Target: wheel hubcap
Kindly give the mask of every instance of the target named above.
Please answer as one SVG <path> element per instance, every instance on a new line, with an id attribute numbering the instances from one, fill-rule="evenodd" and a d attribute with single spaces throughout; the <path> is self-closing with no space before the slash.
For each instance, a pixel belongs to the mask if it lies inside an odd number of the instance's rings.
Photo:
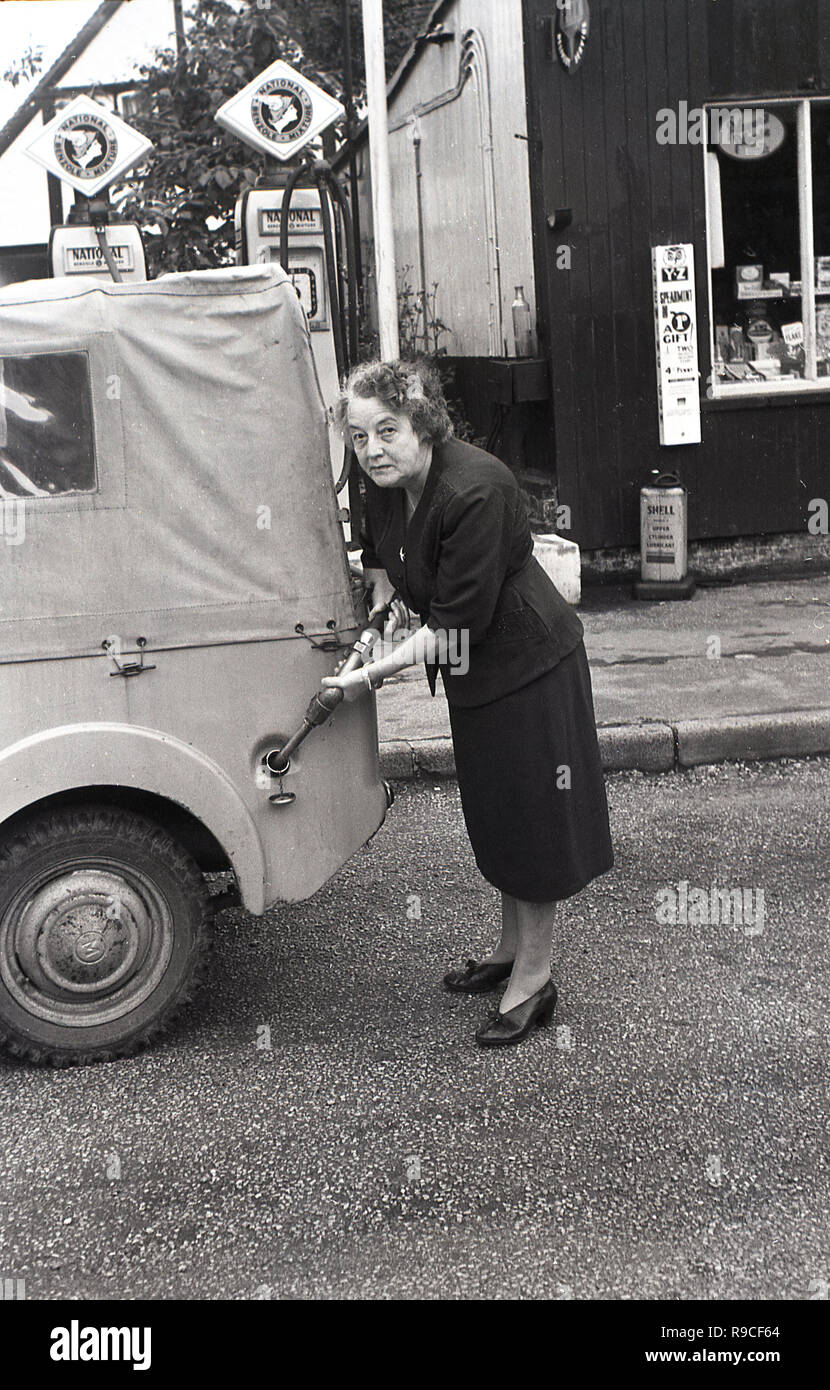
<path id="1" fill-rule="evenodd" d="M 153 927 L 144 903 L 122 878 L 112 873 L 89 871 L 70 874 L 44 886 L 30 901 L 21 916 L 17 934 L 17 955 L 25 974 L 46 994 L 63 998 L 107 992 L 130 973 L 148 946 Z"/>
<path id="2" fill-rule="evenodd" d="M 27 1010 L 56 1023 L 91 1025 L 107 1022 L 136 1007 L 154 989 L 169 963 L 173 939 L 173 923 L 166 900 L 149 878 L 125 867 L 100 864 L 54 872 L 30 884 L 10 905 L 0 926 L 0 971 L 7 987 Z"/>

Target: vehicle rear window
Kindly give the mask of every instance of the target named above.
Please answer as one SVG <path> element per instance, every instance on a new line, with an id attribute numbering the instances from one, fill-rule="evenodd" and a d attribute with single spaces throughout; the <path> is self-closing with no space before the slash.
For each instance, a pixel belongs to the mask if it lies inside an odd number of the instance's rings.
<path id="1" fill-rule="evenodd" d="M 48 497 L 95 490 L 96 480 L 92 407 L 89 364 L 86 354 L 69 352 L 0 357 L 0 498 Z"/>

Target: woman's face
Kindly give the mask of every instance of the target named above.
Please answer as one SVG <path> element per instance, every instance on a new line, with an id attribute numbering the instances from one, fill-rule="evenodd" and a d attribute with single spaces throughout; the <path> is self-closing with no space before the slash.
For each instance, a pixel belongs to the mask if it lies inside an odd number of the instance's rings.
<path id="1" fill-rule="evenodd" d="M 416 488 L 423 483 L 429 468 L 432 446 L 418 437 L 408 416 L 393 410 L 379 398 L 354 396 L 349 399 L 347 421 L 353 447 L 361 469 L 381 487 L 401 487 Z"/>

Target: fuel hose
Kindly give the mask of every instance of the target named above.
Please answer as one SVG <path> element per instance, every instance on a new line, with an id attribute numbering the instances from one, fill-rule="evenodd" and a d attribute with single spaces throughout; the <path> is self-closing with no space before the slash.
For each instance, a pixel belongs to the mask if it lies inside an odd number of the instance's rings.
<path id="1" fill-rule="evenodd" d="M 106 239 L 105 227 L 102 223 L 94 222 L 93 227 L 101 252 L 110 274 L 114 282 L 118 283 L 122 283 L 122 278 Z"/>
<path id="2" fill-rule="evenodd" d="M 344 693 L 339 687 L 328 687 L 315 693 L 310 702 L 300 726 L 281 748 L 271 750 L 263 760 L 271 773 L 279 775 L 287 771 L 291 756 L 313 729 L 325 723 L 344 698 Z M 395 596 L 391 602 L 372 616 L 336 670 L 336 675 L 344 675 L 365 663 L 366 658 L 381 636 Z"/>

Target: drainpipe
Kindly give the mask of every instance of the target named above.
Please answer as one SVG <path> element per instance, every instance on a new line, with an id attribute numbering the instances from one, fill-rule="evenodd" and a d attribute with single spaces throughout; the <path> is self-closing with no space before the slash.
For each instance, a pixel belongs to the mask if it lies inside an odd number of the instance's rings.
<path id="1" fill-rule="evenodd" d="M 460 54 L 458 79 L 455 86 L 431 99 L 418 104 L 406 115 L 392 122 L 389 127 L 390 134 L 398 131 L 427 115 L 459 99 L 470 77 L 474 75 L 479 121 L 479 145 L 482 162 L 482 176 L 488 251 L 488 282 L 489 304 L 488 332 L 490 356 L 496 357 L 506 352 L 503 320 L 500 255 L 496 198 L 496 180 L 488 61 L 483 37 L 477 29 L 470 29 L 464 33 Z M 420 169 L 420 130 L 416 150 L 416 170 Z M 418 215 L 422 217 L 422 205 Z"/>
<path id="2" fill-rule="evenodd" d="M 476 78 L 483 180 L 489 248 L 489 275 L 491 298 L 490 329 L 490 347 L 492 357 L 507 353 L 503 322 L 500 252 L 498 229 L 495 162 L 488 59 L 483 37 L 478 30 L 472 29 L 464 36 L 470 52 L 470 67 Z"/>
<path id="3" fill-rule="evenodd" d="M 421 153 L 421 139 L 420 126 L 417 116 L 412 116 L 409 121 L 410 137 L 413 145 L 415 166 L 417 228 L 421 305 L 423 318 L 425 350 L 429 351 L 428 328 L 428 310 L 423 203 Z"/>

